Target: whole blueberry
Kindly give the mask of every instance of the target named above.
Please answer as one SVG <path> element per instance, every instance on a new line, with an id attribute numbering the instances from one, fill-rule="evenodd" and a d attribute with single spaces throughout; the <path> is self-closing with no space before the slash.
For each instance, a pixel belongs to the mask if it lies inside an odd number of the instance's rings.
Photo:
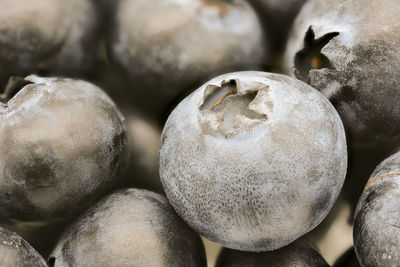
<path id="1" fill-rule="evenodd" d="M 398 77 L 400 73 L 400 26 L 397 18 L 400 11 L 400 2 L 392 0 L 373 0 L 369 1 L 349 0 L 328 0 L 324 1 L 310 0 L 303 7 L 295 22 L 286 51 L 285 64 L 288 72 L 321 91 L 334 105 L 338 111 L 348 132 L 350 142 L 352 146 L 363 147 L 377 147 L 387 144 L 394 146 L 400 144 L 400 96 L 399 92 L 400 84 Z"/>
<path id="2" fill-rule="evenodd" d="M 225 248 L 223 248 L 218 257 L 216 267 L 262 267 L 266 266 L 271 267 L 289 267 L 296 266 L 319 267 L 329 267 L 328 263 L 324 259 L 314 248 L 304 242 L 295 242 L 287 246 L 274 251 L 266 252 L 253 252 L 237 251 Z"/>
<path id="3" fill-rule="evenodd" d="M 34 1 L 24 0 L 0 0 L 0 84 L 4 84 L 9 75 L 27 75 L 31 73 L 48 73 L 77 74 L 89 68 L 92 62 L 95 46 L 97 31 L 96 27 L 97 17 L 94 6 L 91 0 L 71 0 L 67 1 L 39 0 Z"/>
<path id="4" fill-rule="evenodd" d="M 31 75 L 24 79 L 26 84 L 16 95 L 0 106 L 0 223 L 21 231 L 31 227 L 41 227 L 51 223 L 65 221 L 81 210 L 89 206 L 92 201 L 113 185 L 126 158 L 126 137 L 121 114 L 110 98 L 97 87 L 90 83 L 84 81 L 65 78 L 43 78 Z"/>
<path id="5" fill-rule="evenodd" d="M 149 191 L 136 189 L 126 189 L 109 195 L 85 212 L 63 235 L 52 253 L 49 261 L 54 266 L 136 266 L 206 266 L 206 259 L 203 245 L 200 237 L 181 220 L 170 205 L 165 197 Z"/>
<path id="6" fill-rule="evenodd" d="M 345 177 L 347 162 L 347 154 L 344 130 L 339 116 L 327 99 L 316 90 L 296 79 L 277 74 L 258 72 L 237 72 L 223 75 L 210 80 L 181 102 L 169 117 L 161 137 L 160 156 L 160 175 L 166 194 L 176 210 L 191 227 L 209 239 L 229 248 L 240 250 L 255 251 L 273 250 L 286 245 L 312 229 L 322 221 L 334 203 L 340 191 Z"/>
<path id="7" fill-rule="evenodd" d="M 398 266 L 400 260 L 399 245 L 400 235 L 399 231 L 400 225 L 400 193 L 399 189 L 400 181 L 400 151 L 385 160 L 377 167 L 370 177 L 359 200 L 354 219 L 354 226 L 353 235 L 356 254 L 361 266 Z"/>
<path id="8" fill-rule="evenodd" d="M 129 78 L 131 85 L 127 86 L 136 104 L 152 113 L 160 113 L 177 97 L 184 95 L 193 85 L 200 83 L 212 76 L 228 71 L 261 67 L 265 62 L 265 57 L 268 51 L 264 41 L 264 35 L 256 13 L 245 0 L 226 1 L 222 0 L 204 0 L 182 1 L 170 0 L 158 1 L 136 0 L 120 0 L 116 12 L 111 37 L 108 43 L 110 55 L 113 62 L 120 66 Z"/>
<path id="9" fill-rule="evenodd" d="M 7 230 L 3 228 L 0 228 L 0 252 L 1 258 L 0 262 L 2 267 L 33 267 L 31 266 L 40 267 L 47 267 L 45 260 L 40 255 L 32 246 L 19 236 L 15 233 Z"/>

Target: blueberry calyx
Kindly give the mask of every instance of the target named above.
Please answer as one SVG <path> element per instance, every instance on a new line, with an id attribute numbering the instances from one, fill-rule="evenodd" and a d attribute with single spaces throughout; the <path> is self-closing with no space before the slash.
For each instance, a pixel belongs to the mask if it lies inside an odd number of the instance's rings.
<path id="1" fill-rule="evenodd" d="M 305 82 L 308 82 L 308 74 L 311 69 L 333 68 L 329 60 L 326 56 L 321 53 L 321 50 L 335 37 L 339 35 L 339 32 L 332 32 L 328 33 L 317 39 L 315 39 L 315 34 L 311 25 L 307 31 L 304 38 L 304 48 L 296 53 L 295 58 L 295 71 L 296 77 Z"/>

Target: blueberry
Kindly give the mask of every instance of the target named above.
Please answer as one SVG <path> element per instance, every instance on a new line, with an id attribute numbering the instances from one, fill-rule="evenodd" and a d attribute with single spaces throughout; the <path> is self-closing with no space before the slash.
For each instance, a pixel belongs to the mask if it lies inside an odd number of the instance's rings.
<path id="1" fill-rule="evenodd" d="M 221 0 L 202 0 L 184 1 L 168 0 L 162 1 L 132 0 L 121 0 L 118 5 L 111 37 L 108 42 L 110 56 L 113 62 L 120 66 L 131 82 L 130 91 L 136 104 L 150 112 L 160 114 L 175 98 L 186 94 L 189 89 L 195 84 L 201 83 L 210 77 L 224 72 L 246 68 L 260 68 L 265 62 L 265 56 L 268 50 L 264 41 L 264 35 L 259 21 L 254 11 L 246 1 L 242 0 L 225 1 Z"/>
<path id="2" fill-rule="evenodd" d="M 126 189 L 109 195 L 85 212 L 63 235 L 50 257 L 55 266 L 166 266 L 206 266 L 206 259 L 203 245 L 199 236 L 182 221 L 170 205 L 165 197 L 149 191 L 136 189 Z"/>
<path id="3" fill-rule="evenodd" d="M 90 205 L 92 201 L 112 186 L 126 157 L 126 137 L 121 115 L 111 99 L 97 87 L 87 82 L 64 78 L 43 78 L 31 75 L 23 80 L 26 85 L 13 97 L 0 105 L 0 223 L 21 231 L 27 228 L 38 228 L 52 223 L 65 221 Z"/>
<path id="4" fill-rule="evenodd" d="M 400 9 L 400 2 L 389 0 L 375 0 L 364 2 L 349 0 L 328 0 L 324 1 L 310 0 L 303 7 L 294 24 L 289 42 L 286 50 L 285 63 L 288 72 L 321 91 L 334 105 L 340 114 L 349 136 L 349 145 L 356 147 L 378 147 L 389 144 L 393 147 L 400 144 L 400 109 L 398 104 L 400 100 L 399 88 L 400 82 L 398 78 L 400 71 L 400 27 L 397 19 Z"/>
<path id="5" fill-rule="evenodd" d="M 318 225 L 326 215 L 336 200 L 344 180 L 347 164 L 347 153 L 344 129 L 338 114 L 326 98 L 317 91 L 299 80 L 282 75 L 258 72 L 238 72 L 219 76 L 206 83 L 181 102 L 170 116 L 164 128 L 160 143 L 160 176 L 167 196 L 176 210 L 189 225 L 207 238 L 231 249 L 254 251 L 272 250 L 285 246 Z"/>
<path id="6" fill-rule="evenodd" d="M 96 31 L 97 17 L 91 0 L 76 0 L 64 1 L 42 0 L 33 1 L 25 0 L 17 0 L 13 1 L 3 0 L 0 3 L 0 84 L 5 83 L 9 75 L 26 75 L 32 73 L 49 74 L 47 73 L 77 74 L 89 68 L 91 64 L 96 38 Z"/>
<path id="7" fill-rule="evenodd" d="M 356 254 L 361 266 L 397 266 L 400 261 L 399 247 L 400 209 L 400 203 L 399 199 L 400 195 L 399 189 L 400 181 L 400 151 L 385 160 L 379 165 L 371 175 L 364 189 L 356 209 L 356 213 L 354 219 L 354 226 L 353 235 Z"/>
<path id="8" fill-rule="evenodd" d="M 15 233 L 7 230 L 3 228 L 0 228 L 0 244 L 1 266 L 4 267 L 33 267 L 31 266 L 40 267 L 47 267 L 45 260 L 40 255 L 32 246 L 19 236 Z"/>

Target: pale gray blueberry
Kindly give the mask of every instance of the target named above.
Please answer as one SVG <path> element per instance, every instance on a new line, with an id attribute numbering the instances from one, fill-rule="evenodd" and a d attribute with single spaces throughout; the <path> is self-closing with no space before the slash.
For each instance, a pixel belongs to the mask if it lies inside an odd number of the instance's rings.
<path id="1" fill-rule="evenodd" d="M 110 98 L 99 88 L 88 82 L 65 78 L 44 78 L 32 75 L 25 78 L 25 86 L 14 96 L 0 105 L 0 223 L 21 231 L 67 220 L 79 211 L 88 207 L 92 201 L 111 188 L 117 179 L 120 168 L 124 165 L 127 153 L 126 136 L 121 114 Z"/>
<path id="2" fill-rule="evenodd" d="M 288 42 L 285 58 L 285 65 L 287 72 L 316 88 L 330 100 L 340 114 L 349 137 L 349 145 L 356 147 L 378 147 L 389 144 L 393 147 L 400 145 L 400 95 L 399 91 L 400 85 L 400 25 L 397 18 L 400 11 L 400 2 L 396 0 L 373 0 L 369 1 L 355 0 L 308 0 L 297 17 Z"/>
<path id="3" fill-rule="evenodd" d="M 400 243 L 400 192 L 399 188 L 400 184 L 400 151 L 385 160 L 377 167 L 371 175 L 358 202 L 354 219 L 354 228 L 353 233 L 355 252 L 362 267 L 372 266 L 399 266 L 400 262 L 399 241 Z"/>
<path id="4" fill-rule="evenodd" d="M 142 266 L 157 267 L 161 266 L 172 267 L 207 266 L 203 244 L 199 236 L 183 222 L 175 212 L 165 197 L 149 191 L 137 189 L 126 189 L 109 195 L 88 210 L 64 233 L 49 259 L 51 266 L 59 267 L 70 266 L 79 267 L 104 266 Z"/>
<path id="5" fill-rule="evenodd" d="M 109 54 L 113 62 L 120 66 L 129 78 L 131 85 L 127 86 L 137 105 L 141 105 L 152 112 L 161 113 L 177 96 L 178 98 L 194 85 L 200 84 L 213 76 L 229 71 L 248 69 L 260 69 L 265 62 L 268 51 L 260 22 L 254 10 L 245 0 L 194 0 L 190 1 L 172 0 L 155 1 L 141 0 L 120 0 L 115 15 L 111 37 L 108 42 Z"/>
<path id="6" fill-rule="evenodd" d="M 48 267 L 45 261 L 39 253 L 27 242 L 15 233 L 7 230 L 3 228 L 0 228 L 0 253 L 1 257 L 0 262 L 2 267 L 33 267 L 31 266 L 40 267 Z"/>
<path id="7" fill-rule="evenodd" d="M 209 239 L 229 248 L 240 250 L 257 251 L 273 250 L 284 246 L 311 230 L 321 222 L 333 205 L 343 185 L 347 166 L 347 151 L 344 129 L 339 116 L 329 101 L 315 89 L 296 79 L 283 75 L 259 72 L 237 72 L 219 76 L 206 83 L 181 102 L 169 117 L 161 137 L 160 154 L 160 176 L 167 196 L 176 210 L 191 227 Z"/>

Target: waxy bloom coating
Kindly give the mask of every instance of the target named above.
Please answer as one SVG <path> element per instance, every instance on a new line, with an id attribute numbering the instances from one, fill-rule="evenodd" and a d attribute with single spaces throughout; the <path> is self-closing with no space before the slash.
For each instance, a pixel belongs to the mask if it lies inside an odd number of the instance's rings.
<path id="1" fill-rule="evenodd" d="M 222 0 L 192 0 L 188 1 L 174 0 L 153 1 L 143 0 L 120 0 L 117 8 L 112 37 L 109 42 L 110 54 L 113 61 L 120 65 L 132 81 L 131 90 L 135 98 L 141 98 L 137 102 L 151 108 L 152 113 L 157 109 L 162 109 L 171 101 L 194 83 L 198 83 L 215 75 L 229 71 L 260 67 L 265 64 L 265 59 L 268 49 L 265 45 L 263 32 L 256 13 L 245 0 L 226 1 Z"/>
<path id="2" fill-rule="evenodd" d="M 33 267 L 31 266 L 40 267 L 48 267 L 45 261 L 42 257 L 32 246 L 19 236 L 15 233 L 14 233 L 0 227 L 0 253 L 1 257 L 0 262 L 2 267 Z"/>
<path id="3" fill-rule="evenodd" d="M 126 156 L 126 137 L 121 115 L 112 100 L 99 88 L 88 82 L 64 78 L 43 78 L 31 75 L 25 78 L 26 85 L 4 105 L 0 103 L 0 223 L 18 227 L 32 226 L 37 227 L 66 220 L 87 207 L 96 198 L 111 187 Z"/>
<path id="4" fill-rule="evenodd" d="M 329 99 L 338 111 L 350 138 L 348 142 L 357 147 L 378 147 L 383 144 L 389 144 L 393 147 L 400 143 L 400 78 L 400 25 L 397 20 L 400 12 L 400 1 L 394 0 L 371 0 L 367 1 L 355 0 L 309 0 L 303 7 L 295 21 L 286 51 L 285 64 L 288 72 L 317 89 Z"/>
<path id="5" fill-rule="evenodd" d="M 18 75 L 22 76 L 37 72 L 64 74 L 76 74 L 89 68 L 95 50 L 97 19 L 96 11 L 91 0 L 70 0 L 66 1 L 52 0 L 0 0 L 0 84 L 11 75 Z"/>
<path id="6" fill-rule="evenodd" d="M 182 101 L 169 117 L 162 134 L 160 153 L 160 175 L 166 193 L 170 201 L 179 214 L 197 231 L 206 237 L 229 248 L 252 251 L 274 250 L 286 245 L 307 232 L 320 223 L 335 202 L 344 181 L 347 164 L 347 154 L 344 130 L 338 114 L 326 98 L 317 91 L 301 81 L 282 75 L 257 72 L 238 72 L 220 76 L 208 82 Z"/>
<path id="7" fill-rule="evenodd" d="M 400 193 L 399 189 L 400 183 L 400 151 L 385 160 L 377 167 L 370 177 L 359 200 L 355 214 L 353 235 L 354 239 L 354 245 L 358 260 L 362 266 L 397 266 L 400 262 L 399 242 L 400 238 Z"/>
<path id="8" fill-rule="evenodd" d="M 74 224 L 64 233 L 50 258 L 55 267 L 72 266 L 80 267 L 95 266 L 143 266 L 156 267 L 160 266 L 177 267 L 205 267 L 206 263 L 204 248 L 200 237 L 184 223 L 174 211 L 165 197 L 149 191 L 136 189 L 126 189 L 110 195 L 91 208 Z"/>

